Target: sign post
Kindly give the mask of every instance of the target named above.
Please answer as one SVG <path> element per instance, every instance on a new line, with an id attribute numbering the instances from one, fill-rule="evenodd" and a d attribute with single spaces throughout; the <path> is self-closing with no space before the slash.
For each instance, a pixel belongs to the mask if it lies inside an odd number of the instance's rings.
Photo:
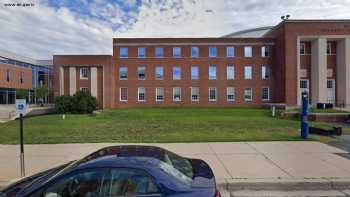
<path id="1" fill-rule="evenodd" d="M 21 173 L 21 177 L 24 177 L 25 175 L 25 171 L 24 154 L 24 146 L 23 129 L 23 115 L 26 111 L 27 106 L 26 105 L 26 100 L 24 99 L 16 99 L 16 112 L 19 113 L 20 123 L 20 163 Z"/>
<path id="2" fill-rule="evenodd" d="M 301 122 L 301 138 L 306 139 L 308 139 L 309 132 L 308 115 L 308 97 L 307 93 L 303 93 L 302 96 L 302 105 Z"/>

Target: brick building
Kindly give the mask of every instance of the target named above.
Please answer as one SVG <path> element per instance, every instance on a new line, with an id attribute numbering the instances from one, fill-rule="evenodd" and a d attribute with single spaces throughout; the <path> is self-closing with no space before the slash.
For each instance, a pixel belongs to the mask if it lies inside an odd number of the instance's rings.
<path id="1" fill-rule="evenodd" d="M 54 69 L 54 95 L 72 95 L 78 90 L 90 91 L 98 100 L 101 105 L 106 108 L 113 108 L 137 106 L 260 106 L 265 103 L 280 103 L 289 106 L 295 106 L 300 105 L 300 97 L 302 92 L 308 91 L 312 105 L 319 102 L 350 106 L 350 20 L 286 20 L 273 27 L 266 27 L 237 32 L 218 38 L 113 38 L 113 55 L 54 55 L 53 59 Z"/>

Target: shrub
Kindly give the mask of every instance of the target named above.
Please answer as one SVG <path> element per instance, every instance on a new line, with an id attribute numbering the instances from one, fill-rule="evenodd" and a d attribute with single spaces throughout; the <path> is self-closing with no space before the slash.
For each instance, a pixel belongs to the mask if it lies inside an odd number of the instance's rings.
<path id="1" fill-rule="evenodd" d="M 59 113 L 91 113 L 95 110 L 97 109 L 97 103 L 96 98 L 92 96 L 89 92 L 78 91 L 72 96 L 60 96 L 56 97 L 55 102 L 56 111 Z"/>
<path id="2" fill-rule="evenodd" d="M 16 89 L 16 99 L 25 99 L 26 98 L 28 94 L 28 90 L 24 89 Z"/>

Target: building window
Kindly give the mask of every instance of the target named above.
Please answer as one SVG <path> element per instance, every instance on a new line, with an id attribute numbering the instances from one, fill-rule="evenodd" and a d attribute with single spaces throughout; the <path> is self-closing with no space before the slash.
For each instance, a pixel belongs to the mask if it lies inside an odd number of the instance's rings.
<path id="1" fill-rule="evenodd" d="M 261 49 L 261 56 L 264 57 L 269 57 L 270 56 L 269 51 L 269 47 L 267 46 L 262 46 Z"/>
<path id="2" fill-rule="evenodd" d="M 89 92 L 89 88 L 87 87 L 80 87 L 80 91 L 85 92 Z"/>
<path id="3" fill-rule="evenodd" d="M 173 80 L 180 80 L 181 78 L 181 68 L 177 66 L 175 67 L 173 67 Z"/>
<path id="4" fill-rule="evenodd" d="M 233 80 L 235 77 L 234 66 L 232 65 L 228 65 L 227 68 L 227 80 Z"/>
<path id="5" fill-rule="evenodd" d="M 308 85 L 308 80 L 300 80 L 300 88 L 303 89 L 308 89 L 309 88 Z"/>
<path id="6" fill-rule="evenodd" d="M 88 75 L 89 69 L 85 67 L 84 68 L 80 68 L 80 79 L 88 79 Z"/>
<path id="7" fill-rule="evenodd" d="M 300 43 L 300 53 L 301 55 L 305 55 L 306 53 L 306 48 L 305 43 Z"/>
<path id="8" fill-rule="evenodd" d="M 209 57 L 217 57 L 217 48 L 214 46 L 210 46 L 209 49 Z"/>
<path id="9" fill-rule="evenodd" d="M 209 101 L 216 101 L 217 97 L 217 91 L 216 87 L 209 87 Z"/>
<path id="10" fill-rule="evenodd" d="M 9 82 L 10 80 L 10 70 L 8 68 L 6 71 L 6 81 Z"/>
<path id="11" fill-rule="evenodd" d="M 123 66 L 119 68 L 119 79 L 122 80 L 127 80 L 128 78 L 128 68 Z"/>
<path id="12" fill-rule="evenodd" d="M 181 101 L 181 88 L 179 87 L 174 87 L 173 90 L 173 101 Z"/>
<path id="13" fill-rule="evenodd" d="M 181 56 L 181 47 L 173 47 L 173 57 L 180 58 Z"/>
<path id="14" fill-rule="evenodd" d="M 145 93 L 146 95 L 146 89 L 143 87 L 139 87 L 138 90 L 138 101 L 145 101 L 145 97 L 146 99 L 145 95 L 146 97 Z"/>
<path id="15" fill-rule="evenodd" d="M 333 80 L 327 80 L 327 84 L 326 85 L 328 89 L 332 89 L 333 87 Z"/>
<path id="16" fill-rule="evenodd" d="M 215 65 L 211 65 L 210 67 L 209 65 L 209 73 L 208 71 L 209 75 L 209 80 L 215 80 L 216 78 L 216 73 L 217 75 L 216 70 L 216 66 Z"/>
<path id="17" fill-rule="evenodd" d="M 245 66 L 244 69 L 244 79 L 252 79 L 252 66 Z"/>
<path id="18" fill-rule="evenodd" d="M 155 50 L 155 56 L 159 58 L 162 57 L 164 57 L 164 48 L 162 47 L 156 47 Z"/>
<path id="19" fill-rule="evenodd" d="M 332 46 L 330 42 L 328 42 L 327 45 L 327 55 L 333 54 L 332 53 L 332 48 L 331 50 Z"/>
<path id="20" fill-rule="evenodd" d="M 24 73 L 22 72 L 20 72 L 20 83 L 23 84 L 24 80 Z"/>
<path id="21" fill-rule="evenodd" d="M 120 101 L 127 101 L 128 99 L 128 88 L 124 87 L 121 87 L 120 90 Z"/>
<path id="22" fill-rule="evenodd" d="M 191 79 L 194 80 L 198 80 L 199 78 L 199 67 L 197 66 L 191 66 Z"/>
<path id="23" fill-rule="evenodd" d="M 244 91 L 244 97 L 245 101 L 252 101 L 252 88 L 245 88 Z"/>
<path id="24" fill-rule="evenodd" d="M 234 57 L 235 55 L 235 48 L 232 46 L 230 46 L 226 48 L 226 56 L 229 57 Z"/>
<path id="25" fill-rule="evenodd" d="M 199 57 L 199 48 L 197 47 L 191 47 L 191 57 L 193 58 L 195 58 Z"/>
<path id="26" fill-rule="evenodd" d="M 265 80 L 270 78 L 270 67 L 267 65 L 262 65 L 261 70 L 262 79 L 264 79 Z"/>
<path id="27" fill-rule="evenodd" d="M 263 87 L 262 90 L 262 100 L 265 101 L 269 101 L 270 99 L 269 91 L 269 87 Z"/>
<path id="28" fill-rule="evenodd" d="M 164 70 L 163 66 L 157 66 L 155 70 L 155 75 L 157 80 L 161 80 L 164 79 Z"/>
<path id="29" fill-rule="evenodd" d="M 253 56 L 252 53 L 252 46 L 245 46 L 244 49 L 244 57 L 248 57 L 249 58 Z"/>
<path id="30" fill-rule="evenodd" d="M 144 80 L 146 77 L 145 73 L 146 69 L 146 67 L 144 66 L 139 66 L 137 70 L 138 72 L 138 79 L 140 80 Z"/>
<path id="31" fill-rule="evenodd" d="M 199 87 L 191 87 L 191 101 L 199 101 Z"/>
<path id="32" fill-rule="evenodd" d="M 120 47 L 120 52 L 119 50 L 120 54 L 120 56 L 119 54 L 120 58 L 128 58 L 128 48 L 126 47 Z"/>
<path id="33" fill-rule="evenodd" d="M 156 88 L 156 101 L 164 101 L 164 88 L 160 87 Z"/>
<path id="34" fill-rule="evenodd" d="M 139 47 L 138 50 L 138 58 L 145 58 L 146 56 L 146 51 L 145 47 Z"/>
<path id="35" fill-rule="evenodd" d="M 235 91 L 234 87 L 227 87 L 227 94 L 226 92 L 227 97 L 227 101 L 235 101 Z"/>

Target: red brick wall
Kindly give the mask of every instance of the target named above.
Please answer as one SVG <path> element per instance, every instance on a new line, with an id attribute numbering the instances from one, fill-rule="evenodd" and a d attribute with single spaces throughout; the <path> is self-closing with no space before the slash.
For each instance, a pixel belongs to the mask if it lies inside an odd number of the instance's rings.
<path id="1" fill-rule="evenodd" d="M 0 88 L 9 88 L 32 89 L 32 69 L 23 67 L 20 67 L 15 65 L 5 64 L 1 64 L 0 62 Z M 20 79 L 21 71 L 23 74 L 23 83 L 21 83 Z M 10 80 L 8 82 L 7 79 L 7 71 L 9 71 Z"/>

